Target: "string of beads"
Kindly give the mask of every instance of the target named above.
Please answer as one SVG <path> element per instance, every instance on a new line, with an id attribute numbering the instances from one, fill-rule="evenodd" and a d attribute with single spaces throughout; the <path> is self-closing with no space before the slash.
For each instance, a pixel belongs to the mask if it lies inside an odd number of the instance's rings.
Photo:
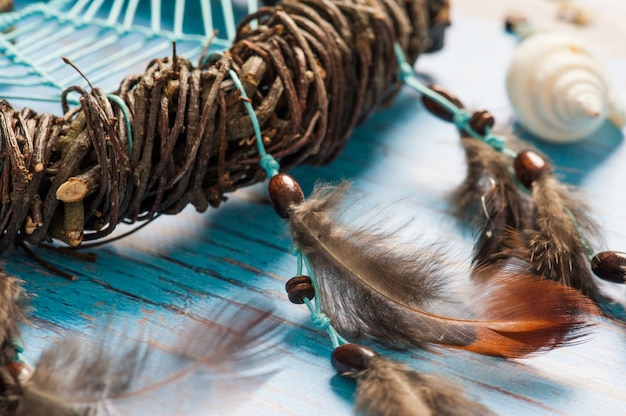
<path id="1" fill-rule="evenodd" d="M 427 86 L 421 83 L 416 76 L 411 65 L 407 63 L 400 48 L 396 48 L 396 55 L 400 68 L 401 78 L 406 85 L 421 93 L 424 106 L 433 114 L 443 120 L 454 123 L 462 132 L 490 146 L 497 151 L 513 159 L 513 166 L 516 182 L 524 192 L 530 192 L 534 182 L 552 171 L 549 163 L 544 157 L 534 150 L 524 150 L 517 152 L 506 146 L 506 138 L 491 132 L 496 120 L 487 110 L 481 110 L 470 113 L 459 99 L 442 87 L 434 85 Z M 577 229 L 581 246 L 585 249 L 589 263 L 594 274 L 604 280 L 622 284 L 626 282 L 626 253 L 615 251 L 606 251 L 595 253 L 581 231 L 572 212 L 566 211 Z M 576 287 L 587 295 L 591 295 L 592 289 L 585 287 Z"/>

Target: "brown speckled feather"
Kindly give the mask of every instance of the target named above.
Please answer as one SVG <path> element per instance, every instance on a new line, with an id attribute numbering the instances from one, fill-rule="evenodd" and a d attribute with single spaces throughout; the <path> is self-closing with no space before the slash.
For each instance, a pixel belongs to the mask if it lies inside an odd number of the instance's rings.
<path id="1" fill-rule="evenodd" d="M 493 414 L 487 408 L 466 396 L 460 387 L 455 383 L 440 375 L 417 373 L 404 364 L 379 357 L 374 357 L 369 363 L 368 368 L 354 375 L 357 381 L 356 409 L 358 414 L 365 416 L 488 416 Z"/>
<path id="2" fill-rule="evenodd" d="M 292 238 L 303 253 L 307 255 L 318 281 L 318 295 L 323 310 L 330 318 L 335 328 L 345 337 L 351 340 L 366 338 L 375 340 L 393 348 L 430 348 L 436 345 L 465 349 L 483 354 L 507 357 L 517 357 L 566 344 L 569 339 L 567 333 L 586 328 L 585 316 L 589 308 L 584 299 L 563 297 L 568 306 L 554 308 L 552 304 L 562 305 L 560 293 L 566 289 L 541 279 L 520 279 L 516 276 L 496 276 L 482 284 L 482 294 L 473 297 L 471 304 L 466 305 L 453 298 L 447 279 L 454 273 L 444 267 L 450 263 L 443 251 L 430 247 L 410 248 L 376 226 L 368 227 L 349 226 L 340 222 L 341 203 L 350 186 L 344 183 L 338 186 L 318 186 L 311 196 L 302 203 L 293 207 L 289 218 Z M 548 285 L 553 298 L 547 302 L 527 303 L 546 290 Z M 499 297 L 510 299 L 510 303 L 505 306 L 496 302 Z"/>

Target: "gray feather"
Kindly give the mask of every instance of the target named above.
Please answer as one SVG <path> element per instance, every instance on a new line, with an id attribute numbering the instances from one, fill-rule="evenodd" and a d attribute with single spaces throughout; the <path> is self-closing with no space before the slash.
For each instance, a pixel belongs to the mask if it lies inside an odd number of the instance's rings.
<path id="1" fill-rule="evenodd" d="M 89 416 L 115 414 L 119 405 L 136 410 L 141 408 L 147 397 L 165 386 L 177 388 L 187 376 L 201 374 L 203 378 L 204 396 L 209 396 L 212 382 L 255 377 L 261 374 L 248 374 L 267 362 L 271 350 L 268 346 L 268 337 L 272 336 L 279 322 L 270 318 L 271 312 L 247 307 L 236 311 L 231 307 L 223 310 L 211 319 L 196 318 L 185 324 L 176 344 L 170 345 L 164 340 L 150 343 L 126 340 L 116 341 L 111 333 L 105 334 L 94 342 L 87 342 L 77 337 L 68 336 L 52 344 L 42 355 L 30 380 L 22 386 L 23 392 L 22 404 L 15 416 Z M 161 414 L 171 414 L 169 409 L 163 408 Z"/>
<path id="2" fill-rule="evenodd" d="M 25 313 L 25 307 L 26 297 L 20 280 L 0 269 L 0 415 L 10 414 L 19 408 L 22 398 L 22 390 L 18 382 L 11 373 L 7 367 L 7 365 L 13 362 L 17 354 L 15 342 L 20 340 L 20 330 L 19 325 L 26 322 Z"/>
<path id="3" fill-rule="evenodd" d="M 431 374 L 419 374 L 404 364 L 379 357 L 374 357 L 368 364 L 368 368 L 356 374 L 357 384 L 356 409 L 358 413 L 364 416 L 487 416 L 493 414 L 482 405 L 467 397 L 458 385 L 442 376 Z"/>
<path id="4" fill-rule="evenodd" d="M 547 278 L 575 288 L 600 303 L 606 299 L 594 279 L 591 272 L 586 249 L 581 240 L 589 241 L 591 237 L 597 234 L 597 226 L 588 213 L 588 209 L 582 201 L 573 196 L 567 186 L 559 182 L 553 174 L 547 173 L 533 183 L 532 190 L 532 196 L 534 204 L 534 228 L 523 230 L 522 237 L 528 247 L 528 257 L 532 265 L 537 272 Z"/>
<path id="5" fill-rule="evenodd" d="M 433 343 L 460 346 L 471 344 L 475 339 L 475 333 L 470 324 L 434 314 L 434 309 L 439 311 L 457 306 L 444 295 L 446 278 L 439 259 L 443 254 L 432 247 L 408 248 L 374 226 L 361 228 L 344 226 L 339 221 L 341 202 L 351 185 L 344 183 L 338 186 L 317 186 L 312 195 L 300 205 L 293 206 L 289 221 L 293 240 L 308 257 L 319 282 L 319 296 L 323 310 L 331 319 L 335 327 L 341 334 L 354 340 L 364 337 L 372 338 L 394 348 L 428 347 Z"/>
<path id="6" fill-rule="evenodd" d="M 451 198 L 455 211 L 455 215 L 464 220 L 472 222 L 477 235 L 474 251 L 473 262 L 477 264 L 493 264 L 507 257 L 506 250 L 511 248 L 508 239 L 508 235 L 511 230 L 519 230 L 526 227 L 531 221 L 530 217 L 531 211 L 530 202 L 528 196 L 522 193 L 515 182 L 511 173 L 511 159 L 479 140 L 471 137 L 464 137 L 461 141 L 466 153 L 467 167 L 467 174 L 463 183 L 456 189 Z"/>
<path id="7" fill-rule="evenodd" d="M 15 277 L 8 274 L 0 269 L 0 345 L 2 349 L 0 357 L 0 366 L 4 366 L 14 358 L 15 354 L 15 349 L 12 341 L 19 340 L 19 325 L 27 320 L 24 313 L 25 305 L 25 294 L 21 286 L 21 281 Z"/>

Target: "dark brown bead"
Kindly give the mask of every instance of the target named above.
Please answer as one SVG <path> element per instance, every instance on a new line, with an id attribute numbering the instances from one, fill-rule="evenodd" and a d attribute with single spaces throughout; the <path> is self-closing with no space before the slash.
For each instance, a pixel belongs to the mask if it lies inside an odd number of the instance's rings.
<path id="1" fill-rule="evenodd" d="M 311 280 L 309 276 L 302 275 L 291 278 L 285 285 L 285 289 L 288 295 L 289 300 L 295 304 L 300 304 L 304 303 L 304 298 L 313 299 L 315 295 L 314 287 Z"/>
<path id="2" fill-rule="evenodd" d="M 470 119 L 469 123 L 471 128 L 476 132 L 482 135 L 486 134 L 488 129 L 492 128 L 495 123 L 494 117 L 486 110 L 481 110 L 473 113 Z"/>
<path id="3" fill-rule="evenodd" d="M 449 122 L 453 122 L 454 117 L 452 113 L 437 103 L 427 96 L 423 95 L 422 97 L 422 101 L 427 110 L 436 116 L 445 121 Z M 460 108 L 464 108 L 462 102 L 451 93 L 442 87 L 435 85 L 429 85 L 428 88 L 441 95 L 448 100 Z"/>
<path id="4" fill-rule="evenodd" d="M 32 371 L 29 367 L 24 364 L 20 362 L 11 362 L 6 365 L 6 368 L 11 375 L 17 380 L 23 381 L 29 379 Z"/>
<path id="5" fill-rule="evenodd" d="M 519 153 L 514 160 L 514 167 L 516 175 L 520 182 L 529 189 L 531 188 L 533 182 L 541 178 L 546 173 L 551 171 L 550 167 L 546 160 L 539 154 L 533 151 L 526 150 Z"/>
<path id="6" fill-rule="evenodd" d="M 287 174 L 283 173 L 279 173 L 270 179 L 268 186 L 269 195 L 273 208 L 280 217 L 285 218 L 289 218 L 289 207 L 293 204 L 301 204 L 304 200 L 304 195 L 299 185 L 294 178 Z"/>
<path id="7" fill-rule="evenodd" d="M 340 374 L 352 373 L 364 370 L 368 367 L 371 359 L 379 355 L 377 352 L 369 348 L 358 344 L 348 343 L 335 348 L 331 356 L 331 362 L 336 371 Z"/>
<path id="8" fill-rule="evenodd" d="M 626 253 L 613 251 L 599 252 L 592 259 L 592 271 L 599 277 L 605 280 L 617 283 L 622 283 L 623 285 L 626 281 Z"/>

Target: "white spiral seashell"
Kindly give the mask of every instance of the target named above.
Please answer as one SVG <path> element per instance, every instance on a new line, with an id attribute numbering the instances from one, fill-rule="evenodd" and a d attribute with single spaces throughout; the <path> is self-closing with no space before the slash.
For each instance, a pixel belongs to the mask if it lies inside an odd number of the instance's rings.
<path id="1" fill-rule="evenodd" d="M 626 122 L 626 113 L 612 96 L 607 76 L 604 70 L 584 45 L 570 37 L 560 34 L 538 33 L 527 38 L 520 44 L 515 52 L 507 73 L 506 85 L 508 95 L 516 115 L 523 126 L 534 135 L 547 141 L 559 143 L 573 142 L 582 139 L 595 131 L 608 119 L 620 129 Z"/>

